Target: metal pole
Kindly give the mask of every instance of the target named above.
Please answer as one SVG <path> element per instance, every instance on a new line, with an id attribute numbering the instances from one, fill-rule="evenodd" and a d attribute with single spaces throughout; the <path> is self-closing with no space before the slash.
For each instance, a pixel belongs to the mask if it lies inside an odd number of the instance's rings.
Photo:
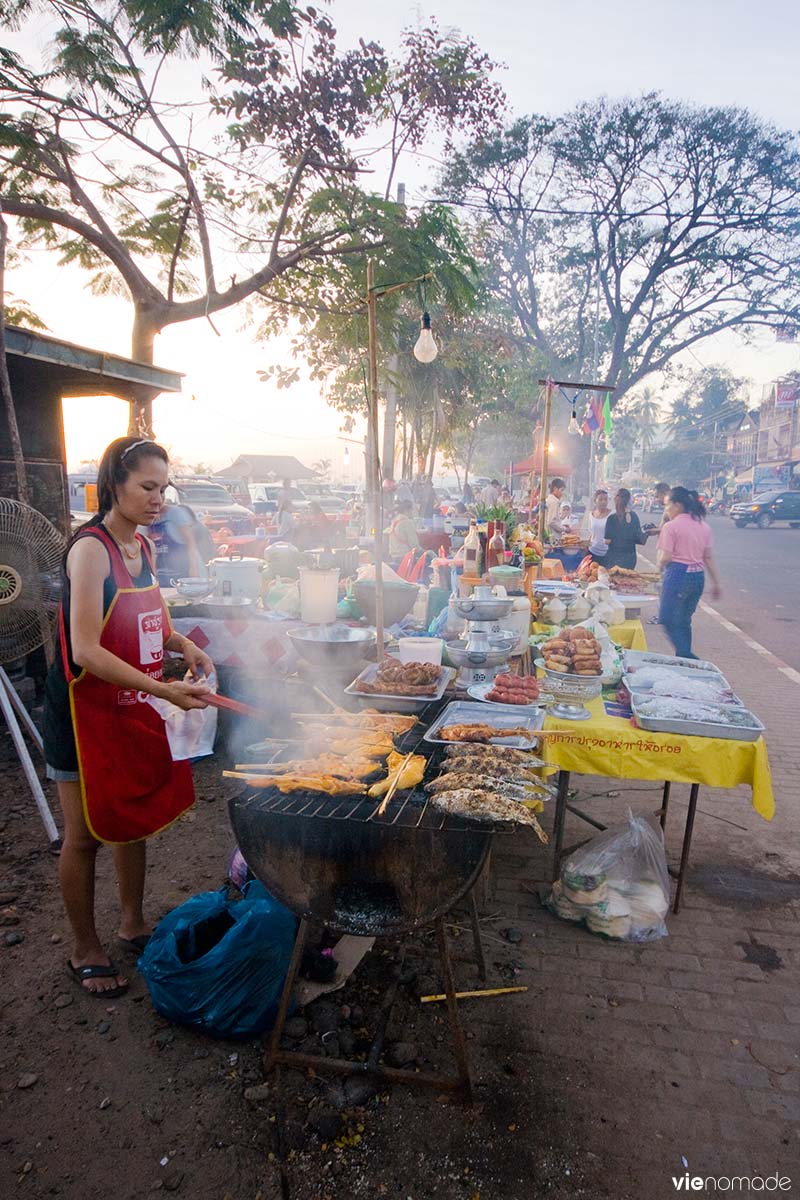
<path id="1" fill-rule="evenodd" d="M 545 397 L 544 420 L 542 447 L 542 464 L 540 494 L 540 508 L 538 522 L 538 540 L 544 544 L 546 488 L 547 484 L 552 396 L 554 384 L 552 378 L 548 376 L 545 385 Z"/>
<path id="2" fill-rule="evenodd" d="M 59 834 L 35 769 L 4 684 L 0 683 L 0 708 L 12 737 L 19 759 L 51 844 L 59 841 Z"/>
<path id="3" fill-rule="evenodd" d="M 595 314 L 594 331 L 593 364 L 592 379 L 597 381 L 599 365 L 599 328 L 600 306 L 600 275 L 598 262 L 596 270 Z M 596 469 L 596 456 L 599 432 L 598 430 L 592 430 L 590 437 L 589 493 L 590 504 L 597 486 Z"/>
<path id="4" fill-rule="evenodd" d="M 376 312 L 377 298 L 374 287 L 374 263 L 370 260 L 367 264 L 367 300 L 369 347 L 369 383 L 368 422 L 370 449 L 369 471 L 375 502 L 375 529 L 374 533 L 375 555 L 375 605 L 377 662 L 381 662 L 384 655 L 384 603 L 382 567 L 383 563 L 383 520 L 378 431 L 377 337 L 377 325 Z"/>

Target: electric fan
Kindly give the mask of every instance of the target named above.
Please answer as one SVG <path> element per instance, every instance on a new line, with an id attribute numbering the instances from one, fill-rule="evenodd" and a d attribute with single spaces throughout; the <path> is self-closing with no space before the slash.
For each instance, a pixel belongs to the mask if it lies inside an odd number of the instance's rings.
<path id="1" fill-rule="evenodd" d="M 22 766 L 51 842 L 57 842 L 59 835 L 20 728 L 19 720 L 41 752 L 42 738 L 4 669 L 4 664 L 23 658 L 51 640 L 60 601 L 61 561 L 66 543 L 58 530 L 39 512 L 16 500 L 0 497 L 0 705 Z"/>

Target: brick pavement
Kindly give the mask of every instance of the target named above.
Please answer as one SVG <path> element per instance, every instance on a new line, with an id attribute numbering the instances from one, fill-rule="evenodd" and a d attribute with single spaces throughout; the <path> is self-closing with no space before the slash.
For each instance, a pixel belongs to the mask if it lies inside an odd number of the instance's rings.
<path id="1" fill-rule="evenodd" d="M 702 789 L 682 912 L 668 917 L 669 937 L 648 945 L 614 944 L 558 920 L 542 909 L 534 888 L 547 878 L 548 859 L 544 851 L 529 858 L 510 840 L 496 839 L 494 911 L 512 918 L 525 937 L 521 946 L 529 992 L 513 1001 L 514 1018 L 534 1034 L 541 1059 L 527 1062 L 532 1086 L 544 1064 L 574 1121 L 588 1159 L 601 1164 L 610 1197 L 655 1200 L 676 1194 L 670 1176 L 684 1173 L 684 1157 L 692 1174 L 766 1176 L 776 1171 L 792 1178 L 790 1194 L 800 1196 L 800 849 L 796 811 L 800 778 L 800 687 L 702 612 L 696 619 L 696 652 L 716 662 L 744 701 L 751 704 L 767 726 L 777 810 L 770 824 L 752 810 L 749 792 Z M 628 804 L 641 811 L 656 811 L 661 800 L 658 785 L 573 777 L 584 805 L 603 822 L 622 815 Z M 677 860 L 688 788 L 674 784 L 666 839 L 672 863 Z M 566 845 L 585 837 L 589 828 L 568 815 Z M 660 628 L 646 626 L 651 648 L 669 650 Z"/>

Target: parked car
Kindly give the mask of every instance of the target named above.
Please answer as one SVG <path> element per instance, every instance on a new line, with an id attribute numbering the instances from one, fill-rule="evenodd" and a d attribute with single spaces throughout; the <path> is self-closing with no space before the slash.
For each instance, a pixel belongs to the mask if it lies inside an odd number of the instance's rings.
<path id="1" fill-rule="evenodd" d="M 774 522 L 787 521 L 792 528 L 800 527 L 800 490 L 793 491 L 772 491 L 759 494 L 750 501 L 734 504 L 730 510 L 730 515 L 737 527 L 742 528 L 752 522 L 762 529 L 769 528 Z"/>
<path id="2" fill-rule="evenodd" d="M 167 486 L 166 501 L 188 505 L 201 521 L 217 526 L 229 528 L 233 533 L 250 533 L 253 528 L 253 513 L 233 500 L 224 486 L 207 480 L 187 480 L 179 479 Z"/>
<path id="3" fill-rule="evenodd" d="M 278 483 L 270 484 L 256 483 L 249 486 L 250 494 L 256 514 L 274 514 L 278 509 L 283 493 L 283 485 Z M 291 489 L 291 499 L 295 509 L 299 512 L 308 508 L 310 501 L 303 491 L 294 485 Z"/>

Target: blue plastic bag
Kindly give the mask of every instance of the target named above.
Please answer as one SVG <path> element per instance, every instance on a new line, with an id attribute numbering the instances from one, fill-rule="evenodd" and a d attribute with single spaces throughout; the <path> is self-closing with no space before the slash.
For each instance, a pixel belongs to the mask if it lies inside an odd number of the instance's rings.
<path id="1" fill-rule="evenodd" d="M 297 922 L 291 912 L 273 898 L 257 880 L 246 884 L 242 901 L 230 901 L 226 889 L 198 894 L 168 914 L 159 923 L 138 963 L 157 1011 L 170 1020 L 199 1029 L 216 1037 L 244 1038 L 259 1035 L 273 1025 L 294 942 Z"/>

